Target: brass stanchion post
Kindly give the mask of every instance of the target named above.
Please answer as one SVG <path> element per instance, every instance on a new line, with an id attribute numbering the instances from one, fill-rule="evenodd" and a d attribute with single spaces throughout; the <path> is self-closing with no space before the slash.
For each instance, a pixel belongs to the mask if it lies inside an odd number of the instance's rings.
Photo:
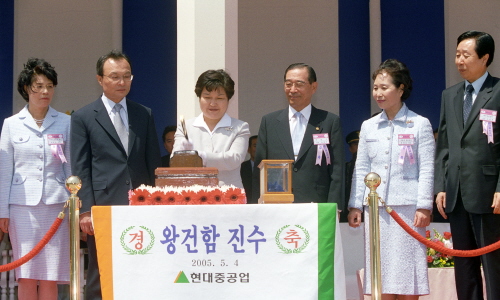
<path id="1" fill-rule="evenodd" d="M 71 194 L 69 200 L 69 211 L 70 233 L 70 300 L 80 300 L 80 257 L 79 253 L 80 247 L 79 243 L 80 239 L 79 212 L 80 206 L 80 198 L 76 195 L 81 187 L 81 181 L 79 177 L 75 176 L 69 176 L 66 181 L 66 186 Z"/>
<path id="2" fill-rule="evenodd" d="M 380 251 L 380 231 L 379 220 L 378 203 L 379 197 L 375 189 L 380 185 L 381 179 L 377 173 L 370 172 L 372 173 L 367 174 L 364 180 L 366 186 L 371 190 L 368 196 L 369 212 L 369 217 L 370 221 L 369 226 L 370 236 L 369 234 L 370 242 L 370 256 L 371 278 L 371 291 L 372 299 L 377 300 L 381 300 L 381 293 L 382 289 L 381 276 Z"/>

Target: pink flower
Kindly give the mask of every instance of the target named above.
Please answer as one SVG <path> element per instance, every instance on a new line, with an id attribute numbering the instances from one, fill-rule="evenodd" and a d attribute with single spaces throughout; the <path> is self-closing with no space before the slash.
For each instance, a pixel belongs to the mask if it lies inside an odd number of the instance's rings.
<path id="1" fill-rule="evenodd" d="M 140 189 L 136 189 L 128 196 L 130 197 L 129 200 L 130 205 L 149 205 L 151 204 L 149 200 L 150 196 L 149 192 L 146 190 Z"/>
<path id="2" fill-rule="evenodd" d="M 182 203 L 183 199 L 182 195 L 179 194 L 179 193 L 172 191 L 168 191 L 165 195 L 165 203 L 169 205 L 178 205 Z"/>
<path id="3" fill-rule="evenodd" d="M 223 194 L 221 190 L 217 188 L 208 193 L 208 200 L 210 204 L 223 204 Z"/>
<path id="4" fill-rule="evenodd" d="M 205 205 L 210 204 L 209 202 L 209 198 L 208 194 L 205 190 L 201 190 L 197 193 L 196 198 L 197 198 L 200 205 Z"/>
<path id="5" fill-rule="evenodd" d="M 227 204 L 245 204 L 246 202 L 246 197 L 244 193 L 243 194 L 240 188 L 229 188 L 224 194 L 224 203 Z"/>
<path id="6" fill-rule="evenodd" d="M 195 201 L 197 193 L 191 190 L 184 190 L 182 193 L 183 200 L 181 204 L 190 205 L 196 204 Z"/>
<path id="7" fill-rule="evenodd" d="M 164 193 L 160 191 L 156 191 L 151 194 L 149 198 L 152 205 L 166 205 L 167 200 L 165 195 Z"/>

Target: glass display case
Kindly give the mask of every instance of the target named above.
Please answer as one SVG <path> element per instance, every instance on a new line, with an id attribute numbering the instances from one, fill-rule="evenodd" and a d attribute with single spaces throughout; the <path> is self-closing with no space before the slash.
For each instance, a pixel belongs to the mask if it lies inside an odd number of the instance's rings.
<path id="1" fill-rule="evenodd" d="M 292 168 L 293 160 L 262 160 L 259 165 L 260 171 L 260 194 L 259 203 L 293 203 L 294 199 L 292 192 Z"/>

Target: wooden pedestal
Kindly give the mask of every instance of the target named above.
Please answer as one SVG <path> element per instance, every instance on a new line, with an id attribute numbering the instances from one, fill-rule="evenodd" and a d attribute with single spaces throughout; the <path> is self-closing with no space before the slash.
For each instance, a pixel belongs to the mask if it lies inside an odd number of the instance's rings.
<path id="1" fill-rule="evenodd" d="M 157 187 L 166 186 L 190 186 L 195 185 L 214 186 L 218 185 L 218 168 L 190 167 L 171 167 L 169 168 L 157 168 L 155 171 L 156 178 L 155 180 L 155 184 Z"/>
<path id="2" fill-rule="evenodd" d="M 293 203 L 294 201 L 294 195 L 292 194 L 262 194 L 258 201 L 259 204 L 264 204 L 289 203 Z"/>

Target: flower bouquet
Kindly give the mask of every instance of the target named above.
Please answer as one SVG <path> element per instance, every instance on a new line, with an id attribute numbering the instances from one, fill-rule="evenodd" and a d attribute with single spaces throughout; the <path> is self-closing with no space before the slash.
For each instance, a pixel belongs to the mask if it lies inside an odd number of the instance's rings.
<path id="1" fill-rule="evenodd" d="M 454 267 L 454 263 L 453 256 L 448 255 L 437 251 L 431 248 L 427 248 L 427 260 L 429 268 L 450 267 Z M 431 237 L 431 233 L 428 229 L 426 232 L 426 237 L 427 239 L 442 245 L 449 249 L 453 249 L 453 245 L 451 239 L 451 232 L 444 232 L 441 235 L 437 230 L 433 229 L 434 235 L 435 236 Z"/>
<path id="2" fill-rule="evenodd" d="M 129 205 L 199 205 L 222 204 L 246 204 L 246 196 L 243 189 L 232 186 L 210 187 L 198 185 L 183 187 L 172 186 L 156 187 L 142 185 L 137 188 L 129 191 Z"/>

